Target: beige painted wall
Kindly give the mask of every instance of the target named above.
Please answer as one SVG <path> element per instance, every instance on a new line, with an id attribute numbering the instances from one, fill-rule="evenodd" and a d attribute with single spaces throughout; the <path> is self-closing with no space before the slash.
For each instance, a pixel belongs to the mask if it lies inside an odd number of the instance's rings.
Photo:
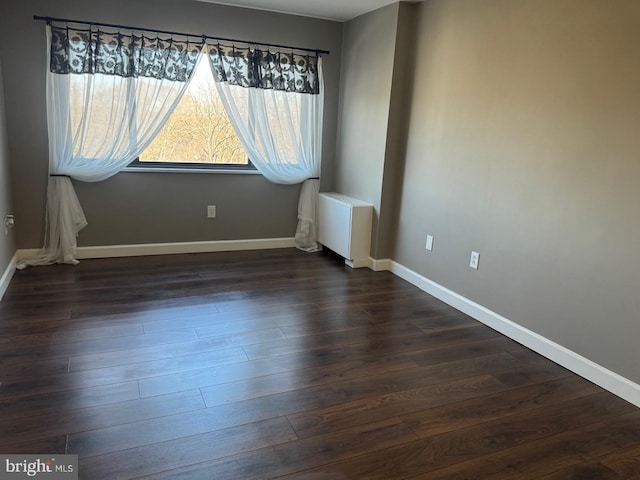
<path id="1" fill-rule="evenodd" d="M 640 83 L 640 3 L 635 0 L 428 0 L 419 8 L 417 58 L 404 179 L 398 215 L 398 233 L 393 258 L 405 266 L 634 381 L 640 382 L 637 342 L 640 337 L 640 182 L 640 96 L 638 90 Z M 481 252 L 479 271 L 468 267 L 471 249 Z M 428 255 L 424 248 L 426 234 L 435 235 L 435 250 Z"/>
<path id="2" fill-rule="evenodd" d="M 13 213 L 12 205 L 9 160 L 4 102 L 2 74 L 2 63 L 0 60 L 0 277 L 4 274 L 15 252 L 14 239 L 14 233 L 11 229 L 8 235 L 5 235 L 4 228 L 2 223 L 5 215 Z"/>
<path id="3" fill-rule="evenodd" d="M 40 248 L 43 238 L 48 155 L 45 110 L 45 79 L 46 47 L 44 23 L 33 19 L 34 14 L 205 34 L 330 50 L 332 54 L 324 57 L 325 93 L 322 189 L 333 190 L 334 165 L 342 26 L 336 22 L 185 0 L 111 0 L 107 2 L 96 0 L 2 0 L 0 20 L 0 53 L 3 57 L 9 146 L 17 223 L 16 238 L 18 248 Z M 256 238 L 292 237 L 295 233 L 299 187 L 270 184 L 260 176 L 217 174 L 160 174 L 120 173 L 108 181 L 89 184 L 77 184 L 78 194 L 90 225 L 81 232 L 78 241 L 79 246 Z M 206 219 L 206 205 L 217 204 L 218 219 Z"/>

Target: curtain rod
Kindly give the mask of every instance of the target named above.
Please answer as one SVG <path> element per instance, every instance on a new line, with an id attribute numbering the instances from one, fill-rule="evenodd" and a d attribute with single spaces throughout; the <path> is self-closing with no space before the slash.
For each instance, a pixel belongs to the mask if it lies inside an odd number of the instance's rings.
<path id="1" fill-rule="evenodd" d="M 83 21 L 34 15 L 34 20 L 41 20 L 46 21 L 48 25 L 52 22 L 64 22 L 106 27 L 115 28 L 121 28 L 129 30 L 149 32 L 171 35 L 176 35 L 188 37 L 197 37 L 205 39 L 242 43 L 250 45 L 256 45 L 311 52 L 318 54 L 330 54 L 330 51 L 324 50 L 296 47 L 269 43 L 257 42 L 250 42 L 243 40 L 220 37 L 205 35 L 199 35 L 163 30 L 135 27 L 123 25 Z"/>

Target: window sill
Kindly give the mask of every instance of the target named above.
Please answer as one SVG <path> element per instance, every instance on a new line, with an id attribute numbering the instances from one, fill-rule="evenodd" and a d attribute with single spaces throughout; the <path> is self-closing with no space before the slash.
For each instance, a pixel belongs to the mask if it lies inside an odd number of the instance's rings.
<path id="1" fill-rule="evenodd" d="M 256 170 L 240 169 L 235 170 L 233 169 L 212 169 L 208 168 L 204 169 L 192 168 L 181 168 L 169 167 L 165 168 L 159 167 L 128 167 L 120 171 L 122 172 L 131 173 L 131 172 L 138 173 L 182 173 L 229 174 L 252 175 L 260 175 L 260 172 Z"/>

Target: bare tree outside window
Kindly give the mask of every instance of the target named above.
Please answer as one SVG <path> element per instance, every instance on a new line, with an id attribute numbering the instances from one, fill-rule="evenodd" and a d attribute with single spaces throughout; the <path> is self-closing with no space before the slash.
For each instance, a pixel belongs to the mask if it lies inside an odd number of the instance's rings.
<path id="1" fill-rule="evenodd" d="M 161 131 L 139 158 L 140 162 L 198 163 L 207 164 L 227 164 L 248 165 L 248 158 L 230 122 L 215 88 L 214 80 L 207 61 L 205 59 L 199 62 L 187 91 Z"/>

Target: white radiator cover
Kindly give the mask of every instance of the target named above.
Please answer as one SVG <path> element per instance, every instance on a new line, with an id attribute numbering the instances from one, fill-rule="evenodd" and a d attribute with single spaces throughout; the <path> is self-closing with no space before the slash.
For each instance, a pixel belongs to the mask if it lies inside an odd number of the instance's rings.
<path id="1" fill-rule="evenodd" d="M 335 192 L 329 192 L 319 194 L 319 243 L 346 258 L 346 264 L 353 268 L 359 268 L 368 266 L 370 246 L 373 210 L 373 205 Z"/>

